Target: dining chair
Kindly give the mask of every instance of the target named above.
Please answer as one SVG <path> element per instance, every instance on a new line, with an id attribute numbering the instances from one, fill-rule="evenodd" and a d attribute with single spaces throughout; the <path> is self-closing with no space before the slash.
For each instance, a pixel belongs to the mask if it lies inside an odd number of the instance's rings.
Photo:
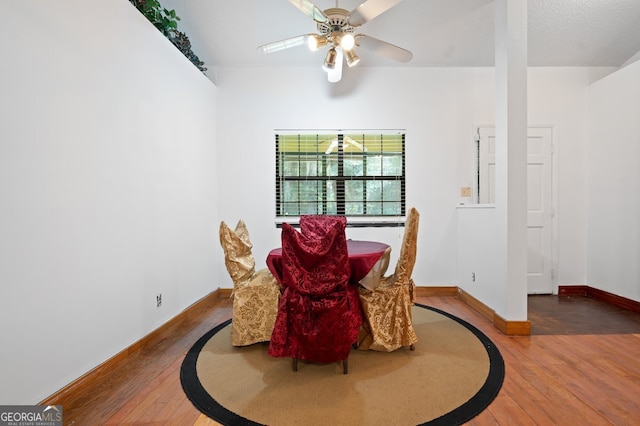
<path id="1" fill-rule="evenodd" d="M 220 224 L 219 233 L 220 241 L 225 257 L 225 265 L 233 283 L 232 297 L 233 301 L 233 313 L 231 327 L 231 342 L 233 346 L 245 346 L 260 342 L 265 342 L 270 340 L 274 325 L 281 291 L 277 280 L 266 267 L 256 271 L 249 233 L 244 221 L 240 220 L 233 231 L 223 220 Z"/>
<path id="2" fill-rule="evenodd" d="M 306 215 L 301 215 L 299 220 L 300 228 L 300 233 L 313 236 L 321 236 L 325 234 L 333 227 L 337 226 L 337 224 L 344 224 L 346 229 L 346 217 L 344 216 L 313 214 L 308 214 Z"/>
<path id="3" fill-rule="evenodd" d="M 414 282 L 412 278 L 412 273 L 416 260 L 419 213 L 415 208 L 411 208 L 407 216 L 400 254 L 393 274 L 382 278 L 378 287 L 372 290 L 359 286 L 359 296 L 364 314 L 364 321 L 359 338 L 358 350 L 371 350 L 391 352 L 401 347 L 409 346 L 412 351 L 418 339 L 412 324 L 412 315 L 411 311 L 414 301 Z"/>
<path id="4" fill-rule="evenodd" d="M 308 233 L 300 232 L 287 223 L 282 224 L 282 277 L 284 288 L 268 352 L 273 357 L 292 357 L 293 370 L 298 371 L 298 360 L 322 363 L 342 362 L 343 373 L 348 374 L 348 358 L 352 345 L 356 343 L 362 320 L 356 286 L 348 284 L 350 272 L 345 232 L 346 218 L 333 221 L 333 225 L 326 227 L 324 233 Z"/>

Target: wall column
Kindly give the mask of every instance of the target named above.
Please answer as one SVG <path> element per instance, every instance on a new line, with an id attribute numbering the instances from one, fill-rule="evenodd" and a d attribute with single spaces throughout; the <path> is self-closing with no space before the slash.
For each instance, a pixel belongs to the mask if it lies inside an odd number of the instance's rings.
<path id="1" fill-rule="evenodd" d="M 495 0 L 495 49 L 496 99 L 496 210 L 498 217 L 498 233 L 499 255 L 505 263 L 500 277 L 504 284 L 505 298 L 505 311 L 496 311 L 498 315 L 509 321 L 522 321 L 527 319 L 527 66 L 527 0 Z"/>

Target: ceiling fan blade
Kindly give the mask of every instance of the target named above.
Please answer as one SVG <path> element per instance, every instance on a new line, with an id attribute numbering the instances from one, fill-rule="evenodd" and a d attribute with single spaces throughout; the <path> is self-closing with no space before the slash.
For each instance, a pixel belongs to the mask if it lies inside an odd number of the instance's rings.
<path id="1" fill-rule="evenodd" d="M 271 53 L 282 50 L 306 44 L 308 38 L 311 34 L 305 34 L 270 43 L 263 45 L 258 47 L 258 49 L 263 51 L 263 53 Z"/>
<path id="2" fill-rule="evenodd" d="M 311 0 L 288 0 L 304 13 L 315 21 L 319 23 L 325 23 L 328 21 L 328 17 L 324 14 L 322 10 L 317 7 Z"/>
<path id="3" fill-rule="evenodd" d="M 350 14 L 348 21 L 351 26 L 356 27 L 361 25 L 375 18 L 400 2 L 402 0 L 366 0 L 354 9 Z"/>
<path id="4" fill-rule="evenodd" d="M 356 45 L 358 46 L 399 62 L 407 63 L 412 59 L 412 52 L 389 43 L 363 34 L 358 34 L 355 36 L 356 40 Z"/>

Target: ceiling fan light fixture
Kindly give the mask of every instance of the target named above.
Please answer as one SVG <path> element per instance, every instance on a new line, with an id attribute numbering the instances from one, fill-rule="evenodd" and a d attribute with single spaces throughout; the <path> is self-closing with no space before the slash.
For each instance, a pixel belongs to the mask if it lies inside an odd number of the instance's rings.
<path id="1" fill-rule="evenodd" d="M 393 60 L 404 63 L 409 62 L 413 56 L 410 51 L 378 39 L 356 32 L 358 27 L 382 14 L 403 0 L 358 0 L 363 2 L 350 12 L 341 8 L 336 0 L 336 7 L 322 10 L 315 5 L 315 0 L 290 0 L 288 1 L 316 22 L 317 34 L 304 34 L 257 47 L 265 53 L 270 53 L 298 46 L 306 43 L 310 51 L 315 51 L 327 45 L 328 50 L 321 67 L 326 71 L 328 80 L 333 83 L 341 80 L 344 61 L 350 67 L 357 65 L 360 59 L 354 50 L 356 46 Z"/>
<path id="2" fill-rule="evenodd" d="M 308 38 L 307 43 L 308 46 L 311 51 L 316 51 L 321 47 L 322 47 L 329 43 L 327 37 L 314 34 L 310 34 Z"/>
<path id="3" fill-rule="evenodd" d="M 342 77 L 343 62 L 343 58 L 344 54 L 342 48 L 334 47 L 336 51 L 335 68 L 327 70 L 327 78 L 330 83 L 335 83 L 340 81 Z"/>
<path id="4" fill-rule="evenodd" d="M 324 62 L 323 67 L 326 71 L 332 70 L 336 67 L 337 52 L 335 47 L 331 47 L 328 51 Z"/>
<path id="5" fill-rule="evenodd" d="M 335 69 L 331 70 L 327 73 L 328 79 L 328 81 L 331 83 L 336 83 L 340 81 L 341 79 L 342 74 L 339 70 Z"/>
<path id="6" fill-rule="evenodd" d="M 341 46 L 343 50 L 348 51 L 352 49 L 355 45 L 355 39 L 353 35 L 349 33 L 345 33 L 340 39 L 340 46 Z"/>
<path id="7" fill-rule="evenodd" d="M 347 50 L 343 53 L 345 53 L 346 60 L 348 67 L 352 67 L 358 64 L 360 60 L 360 59 L 355 52 L 355 51 L 351 50 Z"/>

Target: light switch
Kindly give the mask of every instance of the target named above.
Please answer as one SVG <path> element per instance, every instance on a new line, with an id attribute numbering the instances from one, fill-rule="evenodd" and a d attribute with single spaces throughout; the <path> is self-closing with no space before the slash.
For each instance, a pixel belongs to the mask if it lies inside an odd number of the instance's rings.
<path id="1" fill-rule="evenodd" d="M 461 197 L 471 197 L 472 193 L 471 191 L 471 187 L 461 187 L 460 190 Z"/>

